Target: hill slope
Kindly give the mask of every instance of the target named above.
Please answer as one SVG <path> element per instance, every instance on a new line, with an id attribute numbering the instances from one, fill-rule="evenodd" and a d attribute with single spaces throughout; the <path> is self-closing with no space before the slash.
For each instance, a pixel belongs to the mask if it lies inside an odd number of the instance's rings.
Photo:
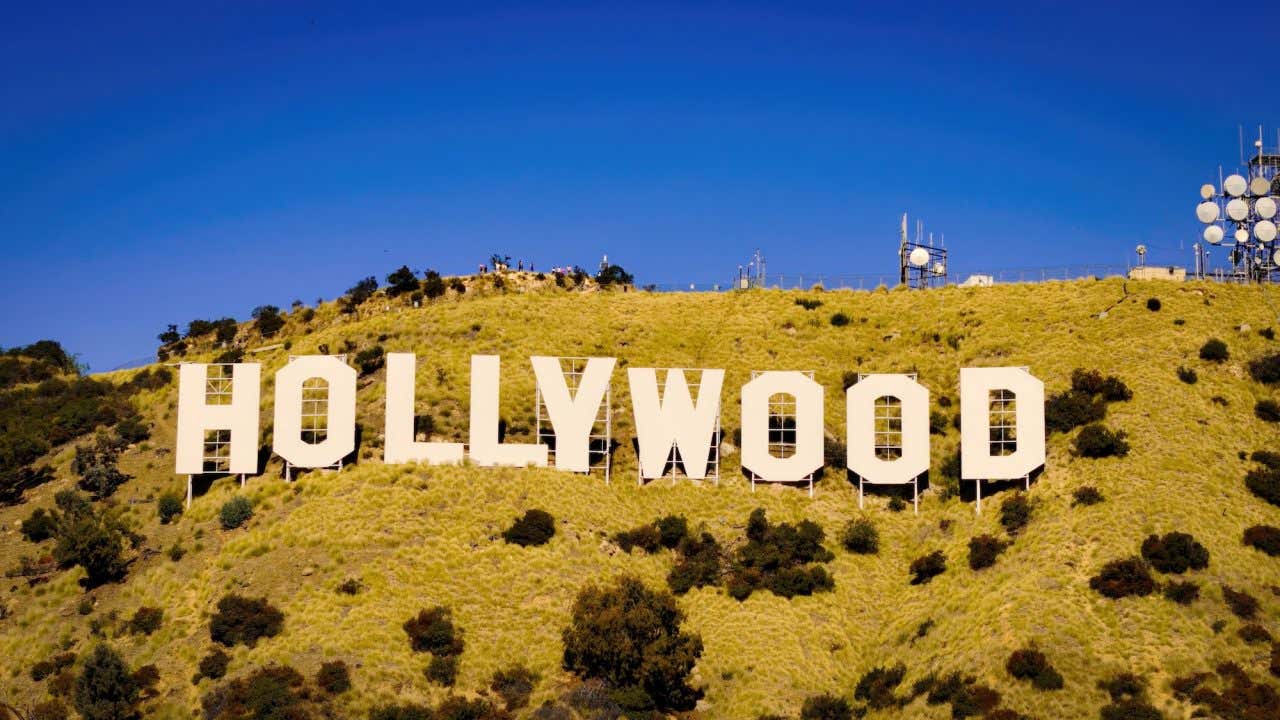
<path id="1" fill-rule="evenodd" d="M 1262 603 L 1258 622 L 1280 635 L 1280 561 L 1241 543 L 1242 531 L 1253 524 L 1280 525 L 1280 510 L 1250 493 L 1243 481 L 1252 451 L 1277 447 L 1277 427 L 1254 417 L 1254 403 L 1278 392 L 1249 378 L 1247 361 L 1280 348 L 1257 331 L 1277 323 L 1261 288 L 1109 280 L 915 292 L 576 293 L 555 289 L 449 295 L 420 309 L 377 297 L 352 318 L 325 304 L 305 323 L 301 310 L 290 313 L 273 347 L 245 358 L 264 362 L 263 428 L 271 423 L 271 378 L 289 355 L 381 348 L 418 353 L 418 413 L 432 415 L 437 437 L 465 442 L 470 354 L 501 354 L 503 362 L 502 413 L 515 440 L 527 440 L 533 424 L 534 385 L 528 355 L 616 355 L 614 482 L 554 471 L 380 465 L 384 374 L 376 369 L 359 380 L 360 462 L 339 472 L 312 472 L 286 484 L 276 459 L 242 491 L 232 478 L 202 487 L 191 509 L 171 525 L 157 522 L 154 498 L 183 484 L 172 472 L 175 385 L 139 392 L 132 401 L 153 426 L 151 440 L 126 449 L 119 466 L 132 477 L 112 497 L 144 540 L 125 581 L 91 590 L 94 608 L 83 615 L 79 568 L 34 585 L 14 577 L 2 597 L 10 616 L 0 622 L 0 696 L 18 705 L 43 699 L 48 689 L 28 676 L 30 666 L 67 648 L 86 653 L 94 622 L 133 666 L 154 663 L 160 672 L 159 694 L 142 705 L 148 717 L 188 717 L 215 683 L 190 681 L 209 645 L 209 616 L 227 591 L 268 598 L 286 615 L 283 634 L 231 652 L 230 677 L 272 662 L 287 663 L 309 676 L 327 659 L 351 665 L 353 690 L 334 701 L 340 717 L 363 716 L 372 705 L 395 700 L 437 702 L 449 692 L 423 678 L 425 656 L 411 652 L 401 624 L 423 607 L 447 605 L 466 642 L 454 693 L 479 692 L 496 669 L 520 662 L 540 674 L 531 707 L 558 697 L 574 680 L 560 668 L 561 638 L 575 593 L 584 585 L 628 572 L 664 589 L 672 554 L 621 553 L 607 536 L 667 514 L 681 514 L 728 546 L 741 541 L 749 512 L 763 506 L 772 522 L 814 520 L 825 529 L 835 590 L 787 599 L 758 591 L 741 603 L 719 588 L 694 589 L 677 600 L 706 647 L 693 676 L 706 692 L 696 717 L 748 718 L 769 712 L 795 716 L 804 698 L 824 691 L 851 699 L 859 679 L 874 666 L 905 665 L 900 696 L 925 675 L 961 671 L 1000 691 L 1004 707 L 1042 718 L 1096 717 L 1108 698 L 1096 682 L 1123 671 L 1147 677 L 1151 702 L 1172 717 L 1189 717 L 1193 707 L 1169 688 L 1171 679 L 1233 660 L 1258 680 L 1266 677 L 1270 646 L 1247 644 L 1236 635 L 1242 623 L 1223 602 L 1220 584 L 1247 591 Z M 1086 459 L 1072 455 L 1070 432 L 1049 435 L 1047 468 L 1031 487 L 1032 519 L 990 569 L 968 568 L 968 541 L 981 533 L 1004 536 L 996 509 L 1003 492 L 977 516 L 972 502 L 945 491 L 940 469 L 959 443 L 953 426 L 932 437 L 933 483 L 917 514 L 888 511 L 889 495 L 870 495 L 859 512 L 856 489 L 835 466 L 827 469 L 812 498 L 790 486 L 750 489 L 733 453 L 725 455 L 719 484 L 659 481 L 638 487 L 624 366 L 726 368 L 722 421 L 728 440 L 739 423 L 738 389 L 755 369 L 812 369 L 826 390 L 826 430 L 835 439 L 844 435 L 843 375 L 849 372 L 917 372 L 939 412 L 954 414 L 961 366 L 1026 365 L 1053 393 L 1067 388 L 1076 367 L 1118 376 L 1134 392 L 1131 401 L 1110 403 L 1104 424 L 1126 432 L 1132 449 L 1125 458 Z M 1184 607 L 1156 595 L 1112 600 L 1090 590 L 1089 579 L 1108 561 L 1136 555 L 1145 536 L 1188 531 L 1211 553 L 1209 567 L 1185 576 L 1201 585 L 1200 599 Z M 50 550 L 23 540 L 16 524 L 73 482 L 70 443 L 48 455 L 58 479 L 26 493 L 24 504 L 0 509 L 5 569 Z M 1012 678 L 1004 667 L 1010 652 L 1031 644 L 1042 650 L 1064 677 L 1065 689 L 1045 693 Z M 557 533 L 547 546 L 524 548 L 503 543 L 500 532 L 529 508 L 542 508 L 556 518 Z M 840 528 L 858 516 L 872 519 L 881 534 L 879 554 L 855 555 L 839 547 Z M 221 503 L 241 491 L 255 502 L 255 515 L 243 529 L 223 530 L 217 520 Z M 908 584 L 911 560 L 936 550 L 945 554 L 948 570 L 925 585 Z M 163 608 L 163 625 L 152 635 L 124 635 L 121 622 L 143 605 Z M 949 707 L 917 697 L 901 708 L 871 711 L 867 717 L 950 717 Z M 1218 365 L 1196 354 L 1210 336 L 1225 340 L 1231 359 Z M 1086 484 L 1102 491 L 1102 504 L 1073 507 L 1072 492 Z M 208 360 L 220 351 L 194 343 L 186 359 Z M 266 345 L 245 325 L 237 341 L 249 348 Z M 1197 384 L 1179 382 L 1179 365 L 1197 370 Z M 336 590 L 352 577 L 365 588 L 353 596 Z M 177 562 L 161 553 L 177 543 L 187 551 Z M 829 319 L 839 311 L 852 321 L 838 328 Z M 796 298 L 822 301 L 809 311 Z"/>

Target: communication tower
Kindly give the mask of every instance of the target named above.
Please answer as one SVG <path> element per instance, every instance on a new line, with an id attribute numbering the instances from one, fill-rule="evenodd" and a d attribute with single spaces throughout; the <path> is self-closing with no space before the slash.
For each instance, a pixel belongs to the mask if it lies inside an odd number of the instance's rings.
<path id="1" fill-rule="evenodd" d="M 928 235 L 927 245 L 924 238 L 923 224 L 918 220 L 914 241 L 908 238 L 907 214 L 904 213 L 901 220 L 899 253 L 900 267 L 900 283 L 918 289 L 942 286 L 946 284 L 947 270 L 947 252 L 941 241 L 937 247 L 934 246 L 932 232 Z"/>
<path id="2" fill-rule="evenodd" d="M 765 259 L 760 249 L 755 249 L 751 259 L 746 265 L 738 265 L 734 287 L 740 289 L 761 288 L 765 287 L 766 271 Z"/>
<path id="3" fill-rule="evenodd" d="M 1227 259 L 1231 266 L 1230 279 L 1237 282 L 1280 282 L 1280 253 L 1278 249 L 1276 217 L 1280 198 L 1280 132 L 1277 133 L 1277 148 L 1264 148 L 1262 129 L 1260 125 L 1252 156 L 1244 158 L 1243 135 L 1241 131 L 1241 162 L 1237 172 L 1223 178 L 1220 168 L 1218 185 L 1204 184 L 1200 189 L 1200 202 L 1196 209 L 1196 217 L 1204 226 L 1201 236 L 1209 246 L 1219 246 L 1227 249 Z M 1203 274 L 1205 265 L 1198 262 Z"/>

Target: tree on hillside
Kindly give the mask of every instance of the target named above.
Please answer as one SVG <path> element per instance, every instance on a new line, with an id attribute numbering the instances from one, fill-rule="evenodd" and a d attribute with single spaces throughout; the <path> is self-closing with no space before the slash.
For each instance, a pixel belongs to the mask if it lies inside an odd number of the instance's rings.
<path id="1" fill-rule="evenodd" d="M 343 313 L 354 313 L 360 304 L 368 300 L 379 288 L 375 277 L 369 276 L 359 281 L 349 289 L 342 299 L 340 308 Z"/>
<path id="2" fill-rule="evenodd" d="M 600 286 L 616 285 L 632 285 L 634 282 L 634 276 L 628 273 L 620 266 L 615 264 L 601 270 L 595 279 Z"/>
<path id="3" fill-rule="evenodd" d="M 177 325 L 173 324 L 169 324 L 166 330 L 158 335 L 157 338 L 163 345 L 167 345 L 178 342 L 181 338 Z"/>
<path id="4" fill-rule="evenodd" d="M 95 647 L 74 683 L 72 695 L 73 705 L 85 720 L 121 720 L 137 717 L 137 705 L 140 699 L 139 683 L 121 657 L 114 649 L 104 644 Z"/>
<path id="5" fill-rule="evenodd" d="M 75 455 L 71 467 L 72 471 L 80 476 L 79 487 L 90 494 L 96 499 L 103 499 L 114 493 L 115 489 L 131 478 L 119 470 L 117 463 L 119 451 L 116 441 L 106 434 L 100 433 L 91 445 L 78 445 L 75 449 Z"/>
<path id="6" fill-rule="evenodd" d="M 87 574 L 87 585 L 94 587 L 123 577 L 127 569 L 124 554 L 126 528 L 118 516 L 109 509 L 96 511 L 88 500 L 74 491 L 67 490 L 55 494 L 55 503 L 59 510 L 57 529 L 57 541 L 52 556 L 63 567 L 82 566 Z"/>
<path id="7" fill-rule="evenodd" d="M 256 306 L 251 315 L 255 321 L 255 327 L 263 337 L 270 337 L 280 330 L 285 325 L 285 320 L 277 306 L 271 305 Z"/>
<path id="8" fill-rule="evenodd" d="M 446 291 L 446 285 L 440 274 L 434 270 L 427 270 L 425 277 L 422 283 L 422 291 L 428 299 L 434 299 L 443 295 Z"/>
<path id="9" fill-rule="evenodd" d="M 386 280 L 388 284 L 387 294 L 392 297 L 415 291 L 418 287 L 418 281 L 416 276 L 412 270 L 406 265 L 402 265 L 401 267 L 387 276 Z"/>

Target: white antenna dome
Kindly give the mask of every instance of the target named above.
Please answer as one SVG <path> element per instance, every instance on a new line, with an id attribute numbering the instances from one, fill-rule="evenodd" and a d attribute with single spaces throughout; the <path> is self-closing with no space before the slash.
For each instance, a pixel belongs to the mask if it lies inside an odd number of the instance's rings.
<path id="1" fill-rule="evenodd" d="M 1258 176 L 1252 179 L 1249 184 L 1249 189 L 1252 194 L 1261 196 L 1268 194 L 1270 187 L 1270 182 L 1266 177 Z"/>
<path id="2" fill-rule="evenodd" d="M 1273 263 L 1280 266 L 1280 250 L 1276 250 L 1273 256 Z"/>
<path id="3" fill-rule="evenodd" d="M 1270 242 L 1276 239 L 1277 235 L 1277 227 L 1271 220 L 1259 220 L 1254 227 L 1254 236 L 1260 241 L 1266 243 Z"/>
<path id="4" fill-rule="evenodd" d="M 1254 204 L 1254 208 L 1258 216 L 1266 220 L 1272 219 L 1277 214 L 1277 204 L 1274 198 L 1269 197 L 1261 197 L 1256 200 Z"/>
<path id="5" fill-rule="evenodd" d="M 1237 197 L 1229 201 L 1226 206 L 1226 213 L 1228 217 L 1235 221 L 1243 221 L 1248 217 L 1249 211 L 1248 204 L 1243 200 Z"/>
<path id="6" fill-rule="evenodd" d="M 1224 193 L 1237 198 L 1244 194 L 1248 186 L 1248 184 L 1244 177 L 1238 174 L 1232 174 L 1223 181 L 1223 189 Z"/>
<path id="7" fill-rule="evenodd" d="M 1234 238 L 1237 243 L 1244 243 L 1248 241 L 1249 235 L 1248 231 L 1242 228 L 1239 228 L 1234 233 Z"/>
<path id="8" fill-rule="evenodd" d="M 1214 222 L 1218 219 L 1220 210 L 1216 202 L 1205 201 L 1197 205 L 1196 212 L 1197 217 L 1202 223 L 1207 224 Z"/>
<path id="9" fill-rule="evenodd" d="M 1209 200 L 1215 195 L 1216 191 L 1213 185 L 1209 184 L 1203 184 L 1200 189 L 1200 197 L 1204 200 Z"/>
<path id="10" fill-rule="evenodd" d="M 1209 243 L 1215 245 L 1220 244 L 1224 237 L 1224 233 L 1223 228 L 1217 225 L 1208 225 L 1203 232 L 1203 238 Z"/>
<path id="11" fill-rule="evenodd" d="M 918 248 L 913 249 L 909 255 L 909 262 L 916 267 L 923 267 L 928 264 L 930 256 L 928 251 L 924 248 L 916 247 Z"/>
<path id="12" fill-rule="evenodd" d="M 945 274 L 946 270 L 945 265 L 940 262 L 934 264 L 933 268 L 933 272 L 936 274 L 941 275 Z"/>

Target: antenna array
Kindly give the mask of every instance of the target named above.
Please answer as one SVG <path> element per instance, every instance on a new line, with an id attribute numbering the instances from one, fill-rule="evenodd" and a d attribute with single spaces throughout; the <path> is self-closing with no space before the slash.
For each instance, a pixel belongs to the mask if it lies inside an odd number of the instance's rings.
<path id="1" fill-rule="evenodd" d="M 1228 250 L 1227 258 L 1232 268 L 1229 279 L 1241 282 L 1280 282 L 1280 250 L 1276 249 L 1277 230 L 1276 217 L 1280 204 L 1280 133 L 1277 138 L 1277 148 L 1265 149 L 1260 125 L 1254 145 L 1255 153 L 1245 160 L 1241 141 L 1242 166 L 1239 171 L 1224 178 L 1219 170 L 1219 185 L 1205 184 L 1200 188 L 1200 202 L 1196 208 L 1197 219 L 1203 224 L 1202 239 L 1210 246 L 1220 246 Z M 1203 276 L 1205 263 L 1197 256 L 1197 267 Z"/>
<path id="2" fill-rule="evenodd" d="M 931 232 L 926 245 L 922 223 L 918 219 L 914 241 L 908 237 L 907 213 L 903 213 L 901 222 L 899 251 L 900 269 L 900 283 L 912 288 L 920 289 L 945 285 L 947 276 L 947 252 L 940 237 L 939 245 L 935 247 Z"/>

